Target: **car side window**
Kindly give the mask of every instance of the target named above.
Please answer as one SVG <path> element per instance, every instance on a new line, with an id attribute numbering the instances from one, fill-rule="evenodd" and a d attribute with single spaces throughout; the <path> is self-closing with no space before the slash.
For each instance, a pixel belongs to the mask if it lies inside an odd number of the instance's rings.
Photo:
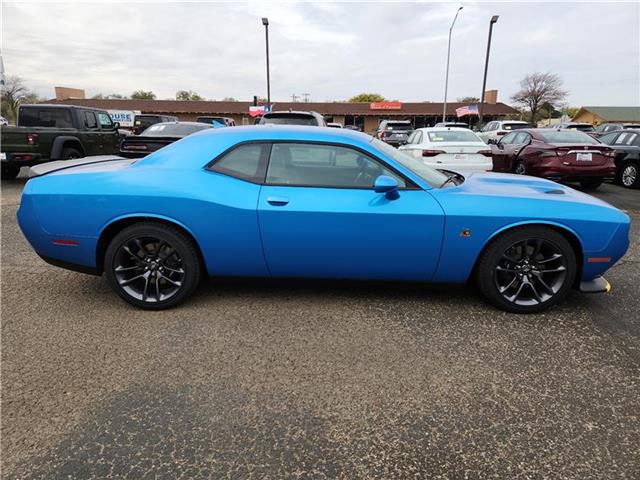
<path id="1" fill-rule="evenodd" d="M 406 186 L 405 180 L 365 154 L 351 148 L 332 145 L 289 143 L 275 143 L 272 147 L 265 183 L 273 185 L 282 185 L 336 188 L 372 188 L 376 178 L 381 175 L 386 175 L 396 179 L 401 188 Z"/>
<path id="2" fill-rule="evenodd" d="M 626 141 L 628 139 L 629 133 L 625 132 L 622 132 L 615 141 L 614 144 L 617 145 L 623 145 L 627 144 Z"/>
<path id="3" fill-rule="evenodd" d="M 414 143 L 414 140 L 418 132 L 417 131 L 413 131 L 415 132 L 411 133 L 407 140 L 407 144 L 411 144 Z"/>
<path id="4" fill-rule="evenodd" d="M 516 134 L 512 143 L 518 145 L 523 145 L 528 143 L 529 141 L 529 135 L 525 132 L 520 132 Z"/>
<path id="5" fill-rule="evenodd" d="M 241 145 L 224 154 L 221 158 L 217 159 L 209 168 L 209 170 L 240 179 L 256 183 L 261 183 L 264 177 L 264 172 L 268 155 L 269 147 L 269 143 L 252 143 Z"/>
<path id="6" fill-rule="evenodd" d="M 89 129 L 97 129 L 98 127 L 96 117 L 94 113 L 89 111 L 85 111 L 84 114 L 85 126 Z"/>
<path id="7" fill-rule="evenodd" d="M 617 132 L 612 132 L 614 133 L 609 133 L 601 136 L 597 139 L 601 142 L 609 145 L 613 144 L 613 143 L 616 138 L 618 134 Z"/>
<path id="8" fill-rule="evenodd" d="M 640 134 L 636 134 L 635 138 L 632 145 L 640 147 Z"/>
<path id="9" fill-rule="evenodd" d="M 630 146 L 636 144 L 638 139 L 639 135 L 635 133 L 631 133 L 627 136 L 629 137 L 626 139 L 625 145 Z"/>
<path id="10" fill-rule="evenodd" d="M 423 133 L 420 131 L 416 131 L 413 143 L 415 144 L 419 144 L 422 143 L 423 137 Z"/>
<path id="11" fill-rule="evenodd" d="M 502 137 L 500 141 L 501 144 L 505 145 L 514 143 L 515 138 L 518 133 L 516 132 L 512 132 Z"/>
<path id="12" fill-rule="evenodd" d="M 108 130 L 109 129 L 113 129 L 113 123 L 110 116 L 106 113 L 100 112 L 96 115 L 98 116 L 98 120 L 102 129 Z"/>

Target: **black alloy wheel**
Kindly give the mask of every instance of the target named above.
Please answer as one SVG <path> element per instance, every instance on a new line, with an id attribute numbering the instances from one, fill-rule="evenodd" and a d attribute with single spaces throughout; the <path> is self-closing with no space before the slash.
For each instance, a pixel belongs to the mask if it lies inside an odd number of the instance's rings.
<path id="1" fill-rule="evenodd" d="M 105 256 L 105 272 L 112 287 L 120 296 L 133 305 L 148 309 L 162 309 L 172 307 L 187 298 L 196 288 L 200 278 L 201 267 L 197 250 L 192 241 L 181 232 L 171 226 L 148 222 L 134 225 L 120 232 L 110 243 Z"/>
<path id="2" fill-rule="evenodd" d="M 540 311 L 554 304 L 564 296 L 573 283 L 576 272 L 576 258 L 571 245 L 561 234 L 549 228 L 535 226 L 517 229 L 506 233 L 493 241 L 482 254 L 478 265 L 477 278 L 480 289 L 490 302 L 502 309 L 518 313 L 530 313 Z"/>
<path id="3" fill-rule="evenodd" d="M 526 166 L 523 161 L 518 161 L 514 169 L 514 173 L 520 175 L 526 175 L 527 171 Z"/>

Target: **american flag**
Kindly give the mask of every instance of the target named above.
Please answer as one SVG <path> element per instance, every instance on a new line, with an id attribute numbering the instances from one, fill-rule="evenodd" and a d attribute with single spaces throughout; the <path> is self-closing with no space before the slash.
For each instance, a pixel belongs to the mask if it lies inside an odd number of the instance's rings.
<path id="1" fill-rule="evenodd" d="M 478 106 L 475 104 L 471 105 L 470 105 L 462 107 L 456 109 L 456 114 L 458 118 L 461 117 L 468 115 L 478 115 Z"/>

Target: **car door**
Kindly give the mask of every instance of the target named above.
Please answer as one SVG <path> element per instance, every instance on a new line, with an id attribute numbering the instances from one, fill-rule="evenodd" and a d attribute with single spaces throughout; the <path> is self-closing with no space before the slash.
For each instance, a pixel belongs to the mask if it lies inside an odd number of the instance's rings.
<path id="1" fill-rule="evenodd" d="M 100 137 L 101 135 L 101 154 L 114 154 L 119 152 L 119 134 L 110 116 L 105 112 L 98 112 L 97 115 L 101 130 Z"/>
<path id="2" fill-rule="evenodd" d="M 407 144 L 400 147 L 399 149 L 403 151 L 409 155 L 416 157 L 421 157 L 422 154 L 423 132 L 419 130 L 415 130 L 411 135 L 408 140 Z"/>
<path id="3" fill-rule="evenodd" d="M 88 156 L 102 154 L 100 132 L 97 117 L 93 111 L 86 110 L 82 112 L 82 118 L 84 125 L 84 132 L 82 140 L 85 155 Z"/>
<path id="4" fill-rule="evenodd" d="M 258 203 L 258 216 L 265 258 L 272 276 L 371 279 L 384 279 L 429 280 L 436 269 L 443 234 L 444 220 L 442 209 L 430 194 L 388 167 L 379 159 L 346 145 L 277 142 L 272 146 L 267 173 Z M 374 192 L 373 183 L 380 174 L 396 178 L 400 186 L 399 198 L 390 201 L 384 194 Z"/>
<path id="5" fill-rule="evenodd" d="M 514 146 L 512 143 L 515 139 L 517 132 L 512 132 L 502 137 L 495 145 L 492 145 L 493 165 L 493 171 L 500 172 L 510 172 L 513 159 L 513 154 Z"/>

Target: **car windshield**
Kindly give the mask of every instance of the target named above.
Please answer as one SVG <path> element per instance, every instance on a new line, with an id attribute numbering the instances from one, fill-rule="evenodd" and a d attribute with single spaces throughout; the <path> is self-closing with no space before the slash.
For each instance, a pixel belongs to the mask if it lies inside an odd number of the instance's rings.
<path id="1" fill-rule="evenodd" d="M 519 129 L 528 128 L 529 126 L 528 124 L 524 123 L 503 123 L 502 128 L 505 130 L 515 130 Z"/>
<path id="2" fill-rule="evenodd" d="M 571 144 L 575 143 L 596 144 L 601 143 L 589 135 L 577 130 L 559 130 L 557 131 L 551 131 L 539 132 L 546 143 L 557 144 Z"/>
<path id="3" fill-rule="evenodd" d="M 163 123 L 159 123 L 151 126 L 142 132 L 141 136 L 168 136 L 183 137 L 200 130 L 211 128 L 205 124 L 194 125 L 192 124 L 187 124 L 173 123 L 169 124 Z"/>
<path id="4" fill-rule="evenodd" d="M 386 129 L 388 130 L 392 129 L 394 130 L 409 131 L 413 129 L 412 125 L 410 123 L 390 122 L 386 124 Z"/>
<path id="5" fill-rule="evenodd" d="M 483 143 L 481 139 L 474 134 L 473 132 L 469 131 L 463 131 L 441 130 L 443 131 L 428 132 L 429 141 L 434 143 L 447 142 L 466 142 Z"/>
<path id="6" fill-rule="evenodd" d="M 582 131 L 594 131 L 594 129 L 592 125 L 584 125 L 579 124 L 575 125 L 570 125 L 566 128 Z"/>
<path id="7" fill-rule="evenodd" d="M 423 163 L 419 160 L 404 153 L 398 150 L 392 146 L 378 139 L 374 138 L 371 142 L 372 145 L 386 156 L 398 162 L 434 187 L 439 187 L 450 177 Z"/>
<path id="8" fill-rule="evenodd" d="M 310 115 L 298 114 L 273 114 L 269 115 L 265 115 L 262 119 L 260 123 L 263 124 L 294 125 L 311 126 L 316 126 L 317 122 L 315 118 Z"/>

